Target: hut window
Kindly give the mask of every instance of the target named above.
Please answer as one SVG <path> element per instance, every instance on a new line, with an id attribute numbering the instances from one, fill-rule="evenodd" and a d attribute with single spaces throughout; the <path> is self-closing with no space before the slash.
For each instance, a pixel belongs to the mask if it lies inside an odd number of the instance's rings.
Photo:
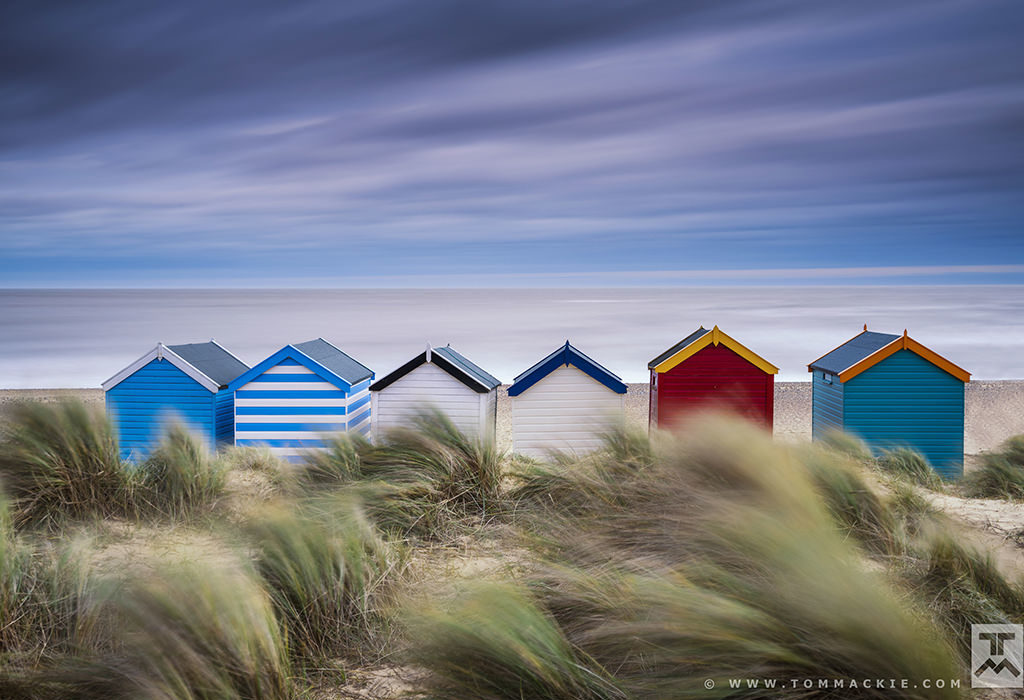
<path id="1" fill-rule="evenodd" d="M 832 384 L 833 382 L 833 376 L 831 373 L 827 373 L 823 372 L 823 379 L 825 383 Z"/>

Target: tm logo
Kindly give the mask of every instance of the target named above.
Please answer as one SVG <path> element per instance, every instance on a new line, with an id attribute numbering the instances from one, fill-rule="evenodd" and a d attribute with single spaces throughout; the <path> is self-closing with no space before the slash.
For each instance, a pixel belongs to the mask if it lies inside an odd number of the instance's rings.
<path id="1" fill-rule="evenodd" d="M 974 624 L 971 629 L 972 665 L 972 687 L 1007 688 L 1024 688 L 1024 625 L 1008 624 Z"/>

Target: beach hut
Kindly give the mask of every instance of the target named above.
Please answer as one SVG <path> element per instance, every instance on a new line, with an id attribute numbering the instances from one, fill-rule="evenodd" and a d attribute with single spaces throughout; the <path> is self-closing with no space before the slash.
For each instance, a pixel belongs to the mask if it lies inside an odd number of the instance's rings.
<path id="1" fill-rule="evenodd" d="M 166 346 L 161 343 L 102 384 L 107 410 L 116 427 L 122 459 L 144 459 L 159 441 L 168 422 L 177 419 L 186 427 L 206 439 L 209 445 L 230 444 L 234 437 L 233 393 L 228 388 L 229 383 L 248 368 L 244 363 L 216 342 L 209 342 Z"/>
<path id="2" fill-rule="evenodd" d="M 779 369 L 716 327 L 710 329 L 700 328 L 650 362 L 650 426 L 669 427 L 684 415 L 695 411 L 713 409 L 730 411 L 746 417 L 771 429 L 773 420 L 774 392 L 774 376 Z"/>
<path id="3" fill-rule="evenodd" d="M 508 390 L 512 414 L 513 451 L 531 457 L 544 457 L 550 450 L 563 450 L 578 453 L 589 452 L 601 444 L 600 432 L 611 424 L 624 418 L 623 397 L 628 389 L 620 378 L 575 348 L 567 341 L 564 345 L 518 376 Z"/>
<path id="4" fill-rule="evenodd" d="M 409 426 L 417 411 L 427 406 L 433 406 L 444 412 L 460 430 L 469 435 L 493 438 L 496 421 L 497 391 L 500 381 L 448 346 L 435 348 L 428 346 L 426 350 L 374 383 L 370 388 L 372 399 L 372 420 L 375 435 L 394 427 Z"/>
<path id="5" fill-rule="evenodd" d="M 947 478 L 961 476 L 963 467 L 965 388 L 971 374 L 907 336 L 868 331 L 866 324 L 863 332 L 810 364 L 807 369 L 813 374 L 812 432 L 814 439 L 820 439 L 831 431 L 842 430 L 862 438 L 875 452 L 896 447 L 910 447 L 924 455 L 938 473 Z"/>
<path id="6" fill-rule="evenodd" d="M 299 461 L 306 450 L 328 446 L 326 435 L 339 432 L 356 432 L 369 435 L 371 410 L 369 388 L 373 372 L 322 338 L 286 346 L 235 379 L 229 386 L 235 397 L 235 444 L 242 446 L 263 445 L 274 453 L 292 461 Z"/>

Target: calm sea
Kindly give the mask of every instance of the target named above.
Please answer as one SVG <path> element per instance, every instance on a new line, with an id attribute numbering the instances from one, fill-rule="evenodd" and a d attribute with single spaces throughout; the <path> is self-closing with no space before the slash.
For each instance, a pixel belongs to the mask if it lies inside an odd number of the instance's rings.
<path id="1" fill-rule="evenodd" d="M 252 365 L 285 344 L 323 336 L 383 376 L 431 343 L 439 346 L 448 343 L 506 382 L 567 339 L 629 382 L 647 381 L 646 362 L 702 324 L 721 328 L 781 368 L 780 380 L 807 380 L 806 364 L 857 333 L 866 321 L 873 330 L 899 333 L 908 327 L 911 335 L 982 379 L 1024 378 L 1024 287 L 956 287 L 696 288 L 674 289 L 242 290 L 0 290 L 0 388 L 94 387 L 161 341 L 169 344 L 216 339 Z"/>

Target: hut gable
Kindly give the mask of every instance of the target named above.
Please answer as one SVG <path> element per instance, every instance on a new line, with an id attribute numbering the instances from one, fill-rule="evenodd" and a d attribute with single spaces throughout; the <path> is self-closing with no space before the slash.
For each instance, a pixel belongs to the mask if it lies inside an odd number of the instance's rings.
<path id="1" fill-rule="evenodd" d="M 508 392 L 509 396 L 518 396 L 559 368 L 563 367 L 574 367 L 617 394 L 625 394 L 628 389 L 619 377 L 581 352 L 566 341 L 565 345 L 561 347 L 516 377 Z"/>
<path id="2" fill-rule="evenodd" d="M 693 412 L 710 409 L 730 411 L 771 427 L 773 418 L 774 378 L 779 369 L 716 327 L 710 329 L 700 328 L 648 363 L 651 374 L 650 403 L 650 425 L 670 426 L 682 417 Z"/>
<path id="3" fill-rule="evenodd" d="M 969 373 L 908 336 L 876 333 L 865 330 L 862 334 L 810 364 L 809 371 L 813 373 L 812 431 L 814 439 L 821 439 L 831 430 L 842 430 L 858 436 L 876 453 L 898 447 L 909 447 L 922 453 L 941 476 L 952 478 L 962 474 L 964 437 L 965 385 L 970 379 Z"/>
<path id="4" fill-rule="evenodd" d="M 400 367 L 375 382 L 371 387 L 371 391 L 381 391 L 423 365 L 431 363 L 473 391 L 479 393 L 486 393 L 500 386 L 500 381 L 454 350 L 449 346 L 433 348 L 418 355 Z"/>
<path id="5" fill-rule="evenodd" d="M 427 406 L 438 408 L 464 433 L 481 436 L 493 436 L 496 417 L 496 391 L 500 381 L 451 348 L 447 346 L 427 350 L 371 385 L 374 435 L 395 427 L 409 426 L 418 411 Z"/>
<path id="6" fill-rule="evenodd" d="M 649 363 L 648 368 L 660 373 L 667 372 L 709 346 L 723 346 L 764 372 L 771 374 L 778 374 L 778 368 L 723 332 L 716 325 L 713 329 L 709 330 L 702 327 Z"/>
<path id="7" fill-rule="evenodd" d="M 902 336 L 868 331 L 865 325 L 865 330 L 847 342 L 808 365 L 808 371 L 818 370 L 828 374 L 837 375 L 840 381 L 844 383 L 901 350 L 908 350 L 963 382 L 970 382 L 970 373 L 941 356 L 910 337 L 905 330 Z"/>
<path id="8" fill-rule="evenodd" d="M 209 391 L 214 392 L 226 387 L 228 383 L 249 368 L 215 341 L 210 342 L 168 346 L 160 343 L 153 349 L 101 384 L 104 391 L 109 391 L 128 378 L 140 369 L 153 361 L 161 362 L 166 361 Z"/>
<path id="9" fill-rule="evenodd" d="M 623 420 L 623 396 L 626 392 L 626 386 L 621 379 L 567 343 L 519 376 L 510 388 L 513 431 L 513 450 L 527 456 L 541 458 L 554 449 L 578 453 L 588 452 L 601 446 L 601 433 L 614 423 Z"/>
<path id="10" fill-rule="evenodd" d="M 158 443 L 169 421 L 176 420 L 206 440 L 209 445 L 229 443 L 233 440 L 233 395 L 227 388 L 228 383 L 248 367 L 214 340 L 210 342 L 168 346 L 160 344 L 103 383 L 106 407 L 115 425 L 123 459 L 143 459 Z"/>
<path id="11" fill-rule="evenodd" d="M 348 432 L 369 433 L 371 412 L 369 390 L 372 371 L 323 339 L 318 339 L 284 347 L 230 383 L 229 390 L 234 392 L 235 444 L 246 446 L 263 445 L 282 458 L 298 461 L 307 450 L 328 447 L 329 433 Z"/>

